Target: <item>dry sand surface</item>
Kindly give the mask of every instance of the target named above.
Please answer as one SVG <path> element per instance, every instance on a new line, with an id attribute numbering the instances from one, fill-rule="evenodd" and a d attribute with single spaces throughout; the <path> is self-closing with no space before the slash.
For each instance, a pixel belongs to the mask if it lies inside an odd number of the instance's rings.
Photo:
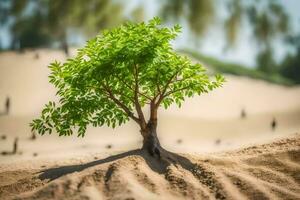
<path id="1" fill-rule="evenodd" d="M 161 161 L 149 157 L 143 152 L 136 150 L 142 144 L 138 128 L 132 121 L 125 126 L 114 129 L 106 128 L 89 128 L 85 138 L 69 137 L 59 137 L 55 134 L 40 136 L 35 140 L 30 140 L 31 133 L 28 124 L 32 119 L 38 116 L 44 104 L 51 100 L 55 100 L 55 90 L 48 82 L 49 71 L 46 66 L 55 59 L 62 61 L 66 59 L 62 52 L 44 49 L 36 51 L 27 51 L 21 54 L 10 52 L 0 53 L 0 114 L 4 111 L 5 97 L 9 96 L 11 100 L 11 114 L 0 116 L 0 152 L 8 152 L 12 150 L 14 138 L 19 137 L 17 155 L 0 155 L 0 199 L 178 199 L 225 199 L 300 199 L 300 139 L 299 135 L 300 131 L 300 87 L 285 87 L 247 78 L 226 75 L 227 81 L 223 87 L 209 94 L 189 99 L 183 105 L 181 109 L 174 107 L 168 110 L 160 109 L 159 114 L 159 136 L 164 147 L 173 152 L 168 158 Z M 278 126 L 272 131 L 271 122 L 274 117 Z M 242 108 L 246 110 L 246 118 L 240 118 Z"/>
<path id="2" fill-rule="evenodd" d="M 300 199 L 300 136 L 298 135 L 267 144 L 254 146 L 231 152 L 206 155 L 170 154 L 170 159 L 160 159 L 149 157 L 146 153 L 139 150 L 134 150 L 104 158 L 95 158 L 88 156 L 78 161 L 68 161 L 68 163 L 36 162 L 15 170 L 14 165 L 3 165 L 0 169 L 0 199 L 129 199 L 240 199 Z"/>

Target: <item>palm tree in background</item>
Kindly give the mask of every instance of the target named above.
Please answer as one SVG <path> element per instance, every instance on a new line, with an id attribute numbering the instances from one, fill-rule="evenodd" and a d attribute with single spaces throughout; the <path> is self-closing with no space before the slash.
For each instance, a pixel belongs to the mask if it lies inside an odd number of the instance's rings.
<path id="1" fill-rule="evenodd" d="M 188 0 L 184 1 L 178 0 L 168 0 L 162 7 L 161 14 L 165 19 L 170 20 L 182 18 L 186 20 L 191 31 L 201 40 L 201 38 L 215 22 L 222 22 L 224 26 L 224 32 L 226 40 L 226 50 L 233 48 L 236 44 L 239 34 L 244 23 L 251 25 L 252 37 L 257 43 L 257 64 L 260 70 L 267 72 L 273 72 L 275 63 L 273 59 L 272 42 L 276 39 L 284 39 L 289 31 L 289 18 L 283 7 L 277 2 L 272 0 L 264 1 L 254 1 L 232 0 L 223 1 L 199 0 Z M 224 6 L 224 1 L 228 16 L 224 19 L 218 19 L 218 13 L 220 6 Z"/>
<path id="2" fill-rule="evenodd" d="M 186 1 L 178 0 L 168 0 L 161 6 L 161 14 L 164 19 L 169 20 L 174 20 L 178 21 L 179 17 L 184 17 L 187 21 L 190 29 L 193 34 L 197 36 L 203 36 L 210 26 L 214 23 L 216 14 L 216 6 L 213 1 L 209 0 L 184 0 Z"/>
<path id="3" fill-rule="evenodd" d="M 272 45 L 275 39 L 286 39 L 289 32 L 289 18 L 283 7 L 276 3 L 272 1 L 264 8 L 266 9 L 260 10 L 257 6 L 253 5 L 248 8 L 248 16 L 249 20 L 252 25 L 253 33 L 255 39 L 258 45 L 259 49 L 257 56 L 257 64 L 259 69 L 265 72 L 272 73 L 277 71 L 272 49 L 274 48 Z"/>
<path id="4" fill-rule="evenodd" d="M 193 43 L 197 45 L 194 41 L 200 41 L 210 28 L 215 25 L 223 25 L 224 29 L 223 33 L 226 40 L 225 50 L 230 50 L 236 46 L 241 29 L 246 25 L 250 27 L 253 41 L 256 41 L 257 51 L 257 68 L 262 71 L 269 73 L 275 73 L 278 69 L 274 60 L 273 44 L 275 40 L 284 40 L 289 33 L 289 17 L 284 8 L 275 0 L 258 1 L 232 0 L 221 1 L 203 0 L 166 0 L 161 3 L 160 8 L 160 14 L 165 20 L 175 22 L 182 19 L 187 22 L 190 31 L 194 37 Z M 123 12 L 124 4 L 120 1 L 96 0 L 0 0 L 0 23 L 3 24 L 10 16 L 13 20 L 11 31 L 13 36 L 13 48 L 19 49 L 30 47 L 50 46 L 54 41 L 58 41 L 62 49 L 68 54 L 68 31 L 79 32 L 88 37 L 93 36 L 102 29 L 116 26 L 128 19 Z M 140 5 L 130 13 L 132 21 L 144 21 L 144 10 L 142 5 Z M 219 17 L 219 11 L 224 8 L 228 15 Z"/>
<path id="5" fill-rule="evenodd" d="M 99 30 L 115 26 L 123 22 L 122 14 L 123 8 L 121 4 L 115 4 L 108 0 L 89 0 L 85 1 L 77 0 L 13 0 L 8 3 L 2 3 L 7 0 L 1 0 L 0 10 L 4 10 L 6 14 L 0 18 L 4 23 L 10 16 L 14 22 L 11 29 L 13 37 L 13 43 L 12 45 L 14 49 L 29 47 L 34 47 L 48 45 L 55 41 L 59 41 L 61 47 L 67 55 L 68 53 L 68 45 L 67 36 L 69 28 L 75 28 L 79 27 L 87 35 L 95 35 Z M 40 38 L 37 41 L 36 38 Z"/>

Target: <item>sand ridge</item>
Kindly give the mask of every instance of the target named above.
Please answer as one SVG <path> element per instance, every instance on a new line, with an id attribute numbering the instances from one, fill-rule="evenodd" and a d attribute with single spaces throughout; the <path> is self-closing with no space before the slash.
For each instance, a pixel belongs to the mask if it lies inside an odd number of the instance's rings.
<path id="1" fill-rule="evenodd" d="M 175 162 L 168 162 L 151 157 L 145 152 L 138 150 L 133 150 L 115 155 L 102 159 L 91 160 L 87 158 L 86 162 L 78 164 L 74 163 L 66 166 L 49 165 L 45 168 L 20 170 L 16 171 L 1 171 L 0 176 L 0 199 L 7 199 L 299 199 L 300 195 L 300 135 L 294 136 L 278 140 L 268 144 L 258 145 L 230 152 L 216 153 L 212 155 L 205 155 L 173 154 Z"/>

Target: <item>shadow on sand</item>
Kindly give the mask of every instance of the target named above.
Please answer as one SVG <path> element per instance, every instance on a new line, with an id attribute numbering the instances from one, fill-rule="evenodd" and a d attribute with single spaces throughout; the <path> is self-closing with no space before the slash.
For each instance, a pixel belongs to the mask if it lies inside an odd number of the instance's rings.
<path id="1" fill-rule="evenodd" d="M 160 159 L 155 157 L 150 156 L 146 151 L 138 149 L 133 150 L 115 155 L 102 159 L 90 162 L 83 164 L 63 166 L 61 167 L 52 168 L 40 171 L 39 179 L 44 180 L 52 181 L 58 178 L 71 173 L 75 172 L 79 172 L 93 166 L 100 165 L 106 163 L 111 162 L 130 156 L 138 156 L 142 157 L 150 168 L 157 173 L 162 174 L 166 172 L 169 165 L 173 164 L 176 166 L 180 165 L 183 168 L 190 171 L 194 169 L 195 165 L 188 159 L 184 157 L 174 153 L 166 151 L 164 151 L 162 155 L 164 155 Z"/>

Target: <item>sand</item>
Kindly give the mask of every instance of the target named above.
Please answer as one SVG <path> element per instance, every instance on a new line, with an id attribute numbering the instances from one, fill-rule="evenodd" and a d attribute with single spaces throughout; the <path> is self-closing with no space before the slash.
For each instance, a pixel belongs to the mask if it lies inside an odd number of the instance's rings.
<path id="1" fill-rule="evenodd" d="M 137 126 L 132 122 L 115 129 L 105 127 L 97 128 L 89 128 L 85 138 L 69 137 L 59 137 L 55 134 L 42 136 L 38 135 L 35 140 L 31 140 L 29 122 L 38 115 L 45 103 L 56 99 L 55 90 L 48 82 L 49 71 L 46 66 L 55 59 L 62 61 L 67 58 L 59 51 L 45 49 L 29 50 L 21 54 L 10 52 L 0 53 L 0 113 L 3 113 L 5 99 L 8 95 L 11 100 L 10 115 L 0 115 L 0 152 L 12 152 L 14 138 L 19 137 L 17 155 L 0 155 L 0 199 L 159 199 L 300 199 L 300 160 L 299 156 L 300 110 L 300 87 L 286 87 L 248 78 L 226 75 L 227 82 L 223 87 L 211 93 L 188 99 L 180 109 L 174 106 L 168 110 L 160 109 L 158 133 L 163 146 L 172 152 L 173 160 L 159 161 L 138 150 L 142 140 Z M 271 124 L 274 117 L 277 123 L 276 129 L 272 131 Z M 240 117 L 242 108 L 246 113 L 245 119 Z M 35 54 L 40 54 L 37 60 Z"/>
<path id="2" fill-rule="evenodd" d="M 0 199 L 216 199 L 300 199 L 300 135 L 291 137 L 279 140 L 269 144 L 253 146 L 243 149 L 230 152 L 201 155 L 177 154 L 172 154 L 172 161 L 156 159 L 139 150 L 134 150 L 103 158 L 95 158 L 87 156 L 78 162 L 71 161 L 67 164 L 63 164 L 47 162 L 35 163 L 18 170 L 14 170 L 14 166 L 10 164 L 0 168 Z"/>

